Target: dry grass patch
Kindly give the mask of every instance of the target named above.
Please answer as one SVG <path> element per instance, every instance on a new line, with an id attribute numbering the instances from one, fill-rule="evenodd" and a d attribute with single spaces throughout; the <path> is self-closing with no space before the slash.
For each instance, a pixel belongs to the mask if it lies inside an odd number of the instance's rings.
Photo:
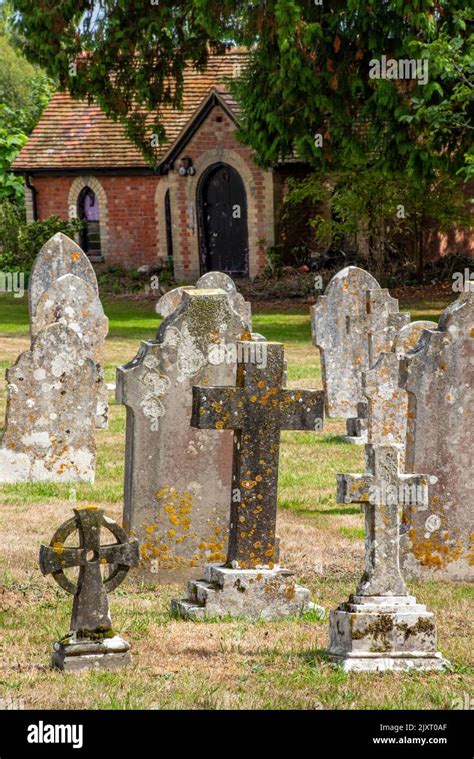
<path id="1" fill-rule="evenodd" d="M 456 584 L 429 583 L 412 588 L 419 600 L 437 613 L 441 651 L 454 663 L 454 672 L 441 674 L 344 675 L 326 661 L 327 625 L 311 613 L 300 619 L 291 619 L 275 623 L 234 621 L 196 623 L 173 620 L 169 612 L 170 598 L 185 594 L 182 585 L 165 585 L 152 590 L 132 576 L 109 598 L 115 627 L 133 644 L 133 667 L 122 672 L 67 675 L 49 670 L 48 663 L 52 642 L 68 630 L 72 600 L 51 579 L 41 577 L 37 562 L 40 542 L 49 542 L 57 526 L 70 516 L 75 503 L 97 503 L 120 522 L 122 510 L 125 410 L 111 401 L 109 430 L 97 430 L 97 472 L 95 485 L 53 485 L 46 483 L 0 486 L 0 697 L 22 698 L 29 708 L 193 709 L 450 708 L 455 697 L 474 692 L 472 673 L 472 634 L 468 624 L 473 588 Z M 357 505 L 337 505 L 335 498 L 335 473 L 363 471 L 363 449 L 340 441 L 345 428 L 341 420 L 326 420 L 324 433 L 286 432 L 282 436 L 278 524 L 282 560 L 311 591 L 315 601 L 330 611 L 353 593 L 363 567 L 363 515 Z M 305 307 L 297 313 L 272 313 L 270 309 L 257 314 L 254 327 L 271 339 L 284 339 L 289 367 L 289 386 L 321 387 L 318 353 L 310 344 L 309 314 Z M 115 382 L 115 367 L 134 358 L 142 339 L 154 337 L 158 323 L 151 303 L 105 303 L 112 331 L 106 345 L 106 380 Z M 0 362 L 5 368 L 29 347 L 24 315 L 17 326 L 10 324 L 0 335 Z M 5 386 L 0 384 L 0 416 L 4 412 Z M 431 311 L 432 303 L 416 305 L 417 313 Z M 12 306 L 7 313 L 18 314 Z"/>

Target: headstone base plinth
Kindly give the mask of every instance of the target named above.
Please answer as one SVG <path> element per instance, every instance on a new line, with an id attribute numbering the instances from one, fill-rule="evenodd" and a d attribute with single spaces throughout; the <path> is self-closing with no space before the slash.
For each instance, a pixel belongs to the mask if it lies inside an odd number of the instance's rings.
<path id="1" fill-rule="evenodd" d="M 357 405 L 357 410 L 358 416 L 353 418 L 348 418 L 346 421 L 346 434 L 343 439 L 347 442 L 360 445 L 368 443 L 368 414 L 367 403 L 359 402 Z"/>
<path id="2" fill-rule="evenodd" d="M 343 435 L 342 438 L 345 442 L 350 443 L 356 445 L 363 445 L 367 444 L 368 439 L 366 434 L 365 434 L 361 436 L 351 435 Z"/>
<path id="3" fill-rule="evenodd" d="M 203 580 L 192 580 L 188 582 L 188 595 L 184 600 L 173 599 L 171 605 L 172 612 L 185 619 L 203 619 L 229 616 L 271 620 L 278 619 L 293 615 L 299 615 L 311 609 L 318 608 L 310 600 L 310 591 L 301 586 L 297 585 L 291 572 L 280 567 L 251 569 L 229 568 L 216 564 L 209 564 L 205 567 Z"/>
<path id="4" fill-rule="evenodd" d="M 53 645 L 54 650 L 51 663 L 53 668 L 69 672 L 73 672 L 89 670 L 116 670 L 127 666 L 131 663 L 130 644 L 116 634 L 114 637 L 97 640 L 83 639 L 66 643 L 58 642 Z"/>
<path id="5" fill-rule="evenodd" d="M 436 649 L 436 627 L 434 614 L 427 611 L 425 606 L 417 603 L 413 596 L 351 596 L 349 600 L 330 613 L 329 627 L 330 645 L 328 653 L 330 660 L 338 664 L 346 671 L 384 671 L 388 670 L 401 671 L 413 670 L 438 671 L 445 669 L 449 664 Z"/>

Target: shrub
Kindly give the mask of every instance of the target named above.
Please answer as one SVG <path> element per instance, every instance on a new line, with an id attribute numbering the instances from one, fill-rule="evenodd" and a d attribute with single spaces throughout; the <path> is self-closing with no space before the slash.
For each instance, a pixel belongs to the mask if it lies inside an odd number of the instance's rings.
<path id="1" fill-rule="evenodd" d="M 61 219 L 57 216 L 51 216 L 44 220 L 26 223 L 15 206 L 10 203 L 1 203 L 0 208 L 0 269 L 16 270 L 20 269 L 26 273 L 30 271 L 34 260 L 41 247 L 56 233 L 61 232 L 73 238 L 84 224 L 78 219 L 66 220 Z"/>
<path id="2" fill-rule="evenodd" d="M 14 268 L 19 256 L 19 231 L 21 226 L 24 222 L 23 215 L 19 208 L 16 204 L 9 202 L 0 203 L 0 256 L 1 268 Z"/>

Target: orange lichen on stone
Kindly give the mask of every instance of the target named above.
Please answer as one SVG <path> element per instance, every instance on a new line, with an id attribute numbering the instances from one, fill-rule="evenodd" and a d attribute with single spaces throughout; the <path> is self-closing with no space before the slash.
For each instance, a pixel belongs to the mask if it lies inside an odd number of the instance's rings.
<path id="1" fill-rule="evenodd" d="M 445 542 L 447 539 L 443 533 L 431 533 L 429 538 L 425 538 L 419 539 L 414 528 L 410 528 L 408 532 L 412 547 L 413 556 L 419 561 L 421 565 L 435 569 L 442 567 L 461 558 L 464 552 L 463 547 L 456 543 L 451 546 Z"/>

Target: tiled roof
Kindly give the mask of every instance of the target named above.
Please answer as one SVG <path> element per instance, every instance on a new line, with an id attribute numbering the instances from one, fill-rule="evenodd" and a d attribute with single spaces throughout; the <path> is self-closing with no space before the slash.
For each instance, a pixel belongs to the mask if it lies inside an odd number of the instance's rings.
<path id="1" fill-rule="evenodd" d="M 23 149 L 11 167 L 17 171 L 46 169 L 113 168 L 144 168 L 149 166 L 136 146 L 127 139 L 122 125 L 109 119 L 97 105 L 90 105 L 83 101 L 73 100 L 68 93 L 59 92 L 54 95 Z M 210 57 L 206 71 L 201 73 L 190 67 L 185 72 L 182 109 L 178 111 L 168 107 L 162 108 L 162 118 L 168 141 L 159 148 L 158 163 L 184 129 L 212 88 L 226 99 L 229 108 L 235 111 L 235 103 L 225 92 L 222 83 L 224 77 L 234 76 L 245 61 L 246 53 L 239 51 L 231 51 L 224 55 Z"/>

